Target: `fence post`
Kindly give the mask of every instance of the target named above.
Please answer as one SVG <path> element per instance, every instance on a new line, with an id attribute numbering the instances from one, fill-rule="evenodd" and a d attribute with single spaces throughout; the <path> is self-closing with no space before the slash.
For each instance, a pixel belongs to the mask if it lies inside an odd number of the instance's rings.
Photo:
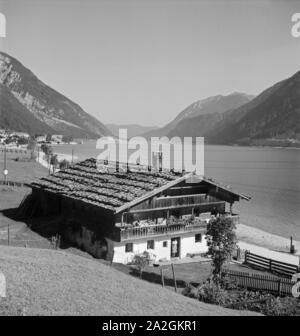
<path id="1" fill-rule="evenodd" d="M 174 287 L 176 293 L 177 291 L 177 287 L 176 276 L 175 275 L 174 264 L 173 263 L 171 264 L 173 275 Z"/>
<path id="2" fill-rule="evenodd" d="M 279 279 L 278 282 L 278 296 L 282 295 L 281 294 L 281 292 L 282 284 L 281 279 Z"/>
<path id="3" fill-rule="evenodd" d="M 60 248 L 61 240 L 61 235 L 57 234 L 56 245 L 56 249 L 59 249 Z"/>
<path id="4" fill-rule="evenodd" d="M 161 266 L 161 270 L 159 271 L 161 271 L 161 275 L 162 287 L 164 287 L 164 280 L 163 269 Z"/>

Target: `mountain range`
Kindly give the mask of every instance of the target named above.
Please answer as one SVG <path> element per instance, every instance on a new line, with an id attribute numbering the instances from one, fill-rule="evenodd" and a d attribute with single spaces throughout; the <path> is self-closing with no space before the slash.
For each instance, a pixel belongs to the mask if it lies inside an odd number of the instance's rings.
<path id="1" fill-rule="evenodd" d="M 4 52 L 0 52 L 0 128 L 26 132 L 33 134 L 42 134 L 40 133 L 70 135 L 74 137 L 83 138 L 96 138 L 107 135 L 111 135 L 111 132 L 98 120 L 84 111 L 80 106 L 63 95 L 46 85 L 39 79 L 28 69 L 17 60 Z"/>
<path id="2" fill-rule="evenodd" d="M 26 132 L 33 134 L 57 134 L 70 135 L 76 138 L 96 138 L 109 135 L 118 135 L 118 128 L 127 128 L 129 137 L 140 135 L 147 137 L 156 136 L 180 137 L 191 136 L 203 136 L 207 144 L 234 145 L 273 145 L 288 146 L 300 144 L 300 71 L 268 88 L 255 97 L 244 93 L 237 92 L 227 95 L 217 95 L 194 102 L 177 115 L 173 120 L 163 127 L 147 127 L 135 124 L 121 125 L 110 124 L 106 125 L 87 113 L 77 104 L 45 84 L 17 60 L 5 53 L 0 52 L 0 128 Z"/>
<path id="3" fill-rule="evenodd" d="M 178 136 L 182 137 L 187 136 L 194 136 L 198 135 L 220 120 L 223 113 L 227 111 L 241 106 L 249 102 L 254 96 L 236 92 L 226 96 L 222 95 L 218 95 L 199 100 L 191 104 L 176 116 L 177 117 L 163 127 L 150 132 L 146 132 L 144 136 Z"/>
<path id="4" fill-rule="evenodd" d="M 300 71 L 289 78 L 279 82 L 264 91 L 248 103 L 232 111 L 225 112 L 221 121 L 215 125 L 211 133 L 206 133 L 208 142 L 213 143 L 249 145 L 265 144 L 274 145 L 290 145 L 299 143 L 300 137 Z"/>
<path id="5" fill-rule="evenodd" d="M 255 97 L 242 93 L 236 93 L 226 96 L 215 96 L 202 100 L 196 102 L 186 108 L 172 121 L 165 126 L 159 129 L 145 133 L 144 136 L 148 137 L 155 136 L 166 136 L 170 137 L 177 136 L 181 137 L 190 136 L 194 137 L 199 136 L 203 136 L 206 143 L 210 144 L 231 145 L 235 144 L 242 145 L 273 145 L 288 146 L 300 144 L 300 71 L 290 77 L 277 83 L 264 91 Z"/>
<path id="6" fill-rule="evenodd" d="M 144 133 L 156 130 L 159 127 L 155 126 L 144 126 L 137 124 L 120 124 L 122 125 L 114 124 L 106 124 L 105 126 L 111 131 L 114 136 L 118 136 L 119 134 L 119 129 L 126 129 L 127 131 L 128 138 L 129 138 L 140 135 Z"/>

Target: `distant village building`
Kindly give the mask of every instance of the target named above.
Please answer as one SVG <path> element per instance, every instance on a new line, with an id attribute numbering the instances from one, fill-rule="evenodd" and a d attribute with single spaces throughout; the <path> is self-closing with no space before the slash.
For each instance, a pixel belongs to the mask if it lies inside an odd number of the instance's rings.
<path id="1" fill-rule="evenodd" d="M 0 129 L 0 143 L 3 144 L 4 144 L 5 141 L 7 137 L 7 133 L 5 129 Z"/>
<path id="2" fill-rule="evenodd" d="M 63 135 L 55 134 L 51 136 L 51 140 L 52 142 L 61 143 L 63 140 Z"/>
<path id="3" fill-rule="evenodd" d="M 29 139 L 30 137 L 31 136 L 27 133 L 23 132 L 14 132 L 9 135 L 14 136 L 21 138 Z"/>
<path id="4" fill-rule="evenodd" d="M 37 135 L 35 138 L 36 142 L 39 143 L 46 142 L 47 138 L 47 135 Z"/>
<path id="5" fill-rule="evenodd" d="M 18 146 L 19 144 L 22 145 L 26 143 L 28 143 L 30 136 L 28 133 L 23 132 L 9 131 L 2 129 L 0 129 L 0 142 L 1 144 L 5 144 L 8 146 Z"/>
<path id="6" fill-rule="evenodd" d="M 222 216 L 239 224 L 239 215 L 233 213 L 232 207 L 233 203 L 242 199 L 250 200 L 248 196 L 232 191 L 229 187 L 223 186 L 207 178 L 199 178 L 192 173 L 176 173 L 172 171 L 160 170 L 134 165 L 117 166 L 117 170 L 108 162 L 99 162 L 94 159 L 88 159 L 50 176 L 41 179 L 31 184 L 32 193 L 27 201 L 23 203 L 23 213 L 32 216 L 57 218 L 58 229 L 64 238 L 68 240 L 97 257 L 125 264 L 130 262 L 134 255 L 148 251 L 156 261 L 185 257 L 189 254 L 199 254 L 208 251 L 205 237 L 207 223 L 212 216 Z"/>

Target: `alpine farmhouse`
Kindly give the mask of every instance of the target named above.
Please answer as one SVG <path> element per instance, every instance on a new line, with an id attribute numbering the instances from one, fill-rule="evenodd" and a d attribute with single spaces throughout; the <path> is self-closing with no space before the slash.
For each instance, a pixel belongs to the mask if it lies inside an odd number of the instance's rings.
<path id="1" fill-rule="evenodd" d="M 199 177 L 192 173 L 168 171 L 163 169 L 155 170 L 150 167 L 135 165 L 112 163 L 106 161 L 100 162 L 95 159 L 88 159 L 30 184 L 32 192 L 21 206 L 22 213 L 28 217 L 55 218 L 58 232 L 67 240 L 98 258 L 104 258 L 111 261 L 126 264 L 130 262 L 135 254 L 140 254 L 147 250 L 155 261 L 166 260 L 173 258 L 183 258 L 189 254 L 199 254 L 207 252 L 207 246 L 205 236 L 207 223 L 212 215 L 225 217 L 239 224 L 239 215 L 233 213 L 233 204 L 241 199 L 250 200 L 248 196 L 235 192 L 229 188 L 204 177 Z"/>

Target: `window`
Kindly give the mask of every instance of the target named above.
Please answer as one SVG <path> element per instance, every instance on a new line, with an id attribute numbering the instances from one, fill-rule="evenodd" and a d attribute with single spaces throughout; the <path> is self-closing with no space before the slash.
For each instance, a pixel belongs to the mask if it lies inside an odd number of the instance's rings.
<path id="1" fill-rule="evenodd" d="M 202 242 L 202 236 L 199 232 L 199 234 L 196 234 L 195 237 L 195 241 L 196 243 L 201 242 Z"/>
<path id="2" fill-rule="evenodd" d="M 168 247 L 168 242 L 167 241 L 163 241 L 163 247 Z"/>
<path id="3" fill-rule="evenodd" d="M 147 249 L 154 249 L 154 240 L 150 240 L 148 241 L 147 242 Z"/>
<path id="4" fill-rule="evenodd" d="M 133 252 L 133 243 L 127 243 L 125 246 L 125 252 Z"/>

